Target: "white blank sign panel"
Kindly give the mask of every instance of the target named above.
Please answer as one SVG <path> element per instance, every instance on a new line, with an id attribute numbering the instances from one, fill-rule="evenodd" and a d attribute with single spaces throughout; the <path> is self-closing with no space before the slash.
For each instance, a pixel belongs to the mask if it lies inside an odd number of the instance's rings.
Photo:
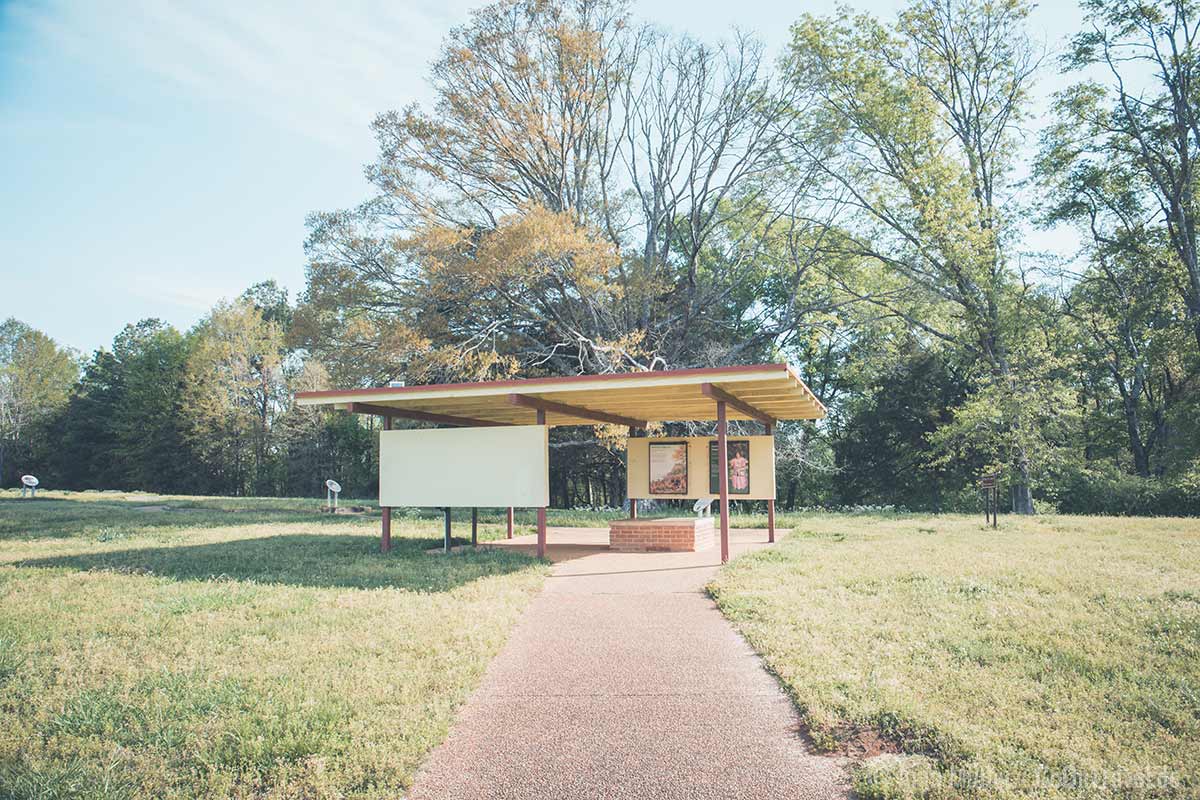
<path id="1" fill-rule="evenodd" d="M 548 429 L 545 425 L 422 430 L 383 431 L 380 435 L 380 506 L 497 506 L 540 507 L 549 505 L 548 472 Z"/>

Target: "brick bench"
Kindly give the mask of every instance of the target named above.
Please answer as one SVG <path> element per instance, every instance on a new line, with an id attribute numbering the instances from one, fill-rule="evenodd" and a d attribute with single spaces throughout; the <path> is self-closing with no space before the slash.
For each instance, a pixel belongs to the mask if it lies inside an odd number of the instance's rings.
<path id="1" fill-rule="evenodd" d="M 610 525 L 610 549 L 623 552 L 698 551 L 712 548 L 715 542 L 713 517 L 695 518 L 639 519 L 614 520 Z"/>

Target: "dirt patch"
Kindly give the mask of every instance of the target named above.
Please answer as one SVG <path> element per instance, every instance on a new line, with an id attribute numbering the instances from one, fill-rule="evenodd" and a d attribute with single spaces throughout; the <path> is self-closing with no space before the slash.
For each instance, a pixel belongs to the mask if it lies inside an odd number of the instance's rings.
<path id="1" fill-rule="evenodd" d="M 864 760 L 884 754 L 898 754 L 902 752 L 901 748 L 894 742 L 887 739 L 878 731 L 872 728 L 861 728 L 857 729 L 848 728 L 836 731 L 834 735 L 839 743 L 833 754 L 859 760 Z"/>
<path id="2" fill-rule="evenodd" d="M 134 511 L 141 512 L 162 512 L 171 510 L 170 506 L 162 505 L 146 505 L 144 506 L 137 506 L 133 508 Z"/>

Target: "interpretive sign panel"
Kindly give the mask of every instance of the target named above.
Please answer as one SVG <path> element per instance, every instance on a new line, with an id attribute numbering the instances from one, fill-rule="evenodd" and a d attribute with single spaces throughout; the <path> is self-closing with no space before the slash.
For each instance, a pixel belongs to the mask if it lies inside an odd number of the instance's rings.
<path id="1" fill-rule="evenodd" d="M 636 499 L 662 498 L 695 499 L 716 497 L 719 493 L 715 437 L 688 437 L 675 439 L 631 438 L 627 440 L 627 496 Z M 737 499 L 775 499 L 774 441 L 772 436 L 743 436 L 727 441 L 730 474 L 729 489 L 730 497 Z M 686 468 L 680 467 L 674 457 L 686 442 Z"/>
<path id="2" fill-rule="evenodd" d="M 730 495 L 750 495 L 750 441 L 743 439 L 727 440 L 728 490 Z M 719 493 L 718 441 L 712 439 L 709 443 L 709 492 L 715 495 Z"/>
<path id="3" fill-rule="evenodd" d="M 380 506 L 407 506 L 444 507 L 497 506 L 540 507 L 549 505 L 548 470 L 548 429 L 545 425 L 383 431 L 380 435 Z"/>
<path id="4" fill-rule="evenodd" d="M 686 495 L 688 488 L 688 445 L 686 441 L 680 442 L 651 442 L 649 446 L 649 493 L 653 495 Z"/>

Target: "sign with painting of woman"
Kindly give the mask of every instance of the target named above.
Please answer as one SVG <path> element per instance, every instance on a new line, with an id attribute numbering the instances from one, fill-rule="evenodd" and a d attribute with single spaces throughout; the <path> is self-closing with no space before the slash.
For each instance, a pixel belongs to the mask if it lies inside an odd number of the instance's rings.
<path id="1" fill-rule="evenodd" d="M 727 447 L 728 491 L 732 495 L 737 494 L 750 495 L 750 440 L 728 440 Z M 709 441 L 709 463 L 710 493 L 715 494 L 719 493 L 718 450 L 718 442 Z"/>

